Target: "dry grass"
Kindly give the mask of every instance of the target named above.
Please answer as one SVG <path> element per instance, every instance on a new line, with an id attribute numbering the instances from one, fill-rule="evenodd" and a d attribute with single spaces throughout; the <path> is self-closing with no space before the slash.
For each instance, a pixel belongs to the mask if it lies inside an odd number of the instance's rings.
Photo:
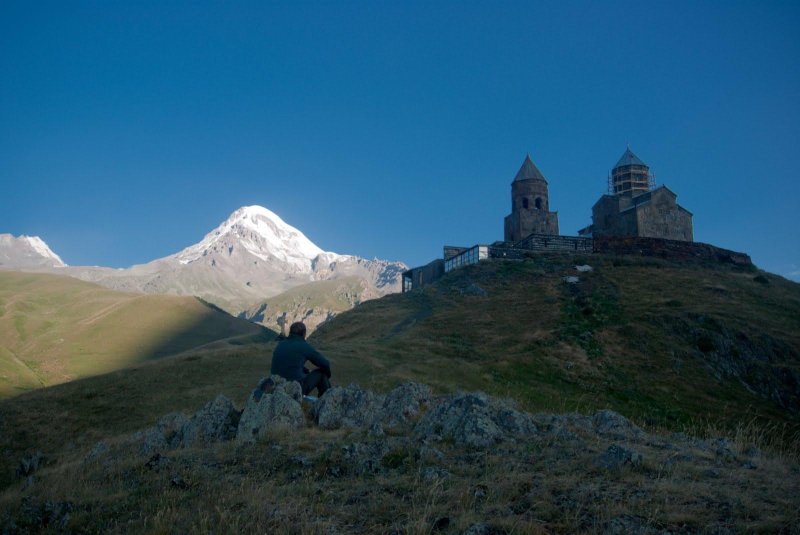
<path id="1" fill-rule="evenodd" d="M 313 428 L 301 431 L 274 433 L 264 442 L 247 445 L 229 443 L 172 451 L 155 464 L 130 449 L 117 449 L 112 462 L 101 460 L 85 463 L 78 451 L 61 463 L 43 468 L 29 487 L 22 481 L 0 494 L 0 507 L 13 513 L 20 527 L 26 518 L 21 503 L 29 495 L 36 504 L 70 502 L 71 511 L 66 528 L 85 533 L 402 533 L 406 534 L 459 533 L 475 523 L 485 523 L 501 533 L 601 533 L 614 522 L 660 530 L 702 532 L 724 527 L 740 532 L 794 532 L 800 504 L 800 466 L 794 461 L 764 454 L 754 469 L 743 466 L 743 457 L 721 458 L 702 443 L 670 442 L 669 437 L 655 437 L 645 442 L 625 444 L 644 454 L 644 464 L 612 471 L 598 466 L 595 461 L 611 442 L 576 427 L 574 440 L 544 435 L 504 443 L 486 451 L 465 450 L 448 443 L 424 443 L 406 439 L 403 434 L 390 438 L 389 452 L 372 469 L 362 470 L 343 454 L 345 446 L 373 441 L 358 431 L 324 431 Z M 431 446 L 440 449 L 441 459 L 420 452 Z M 431 475 L 432 468 L 442 476 Z"/>
<path id="2" fill-rule="evenodd" d="M 172 451 L 168 469 L 149 470 L 144 459 L 131 453 L 111 466 L 81 464 L 93 443 L 146 427 L 169 411 L 193 412 L 221 392 L 240 406 L 257 381 L 267 373 L 273 342 L 220 343 L 112 373 L 23 394 L 0 402 L 0 508 L 20 512 L 23 496 L 35 503 L 71 501 L 70 526 L 84 532 L 174 532 L 409 533 L 457 533 L 478 521 L 510 533 L 602 532 L 612 521 L 675 531 L 700 532 L 728 526 L 740 532 L 792 532 L 798 520 L 798 417 L 745 387 L 739 378 L 716 374 L 696 342 L 694 331 L 736 332 L 755 342 L 766 336 L 780 348 L 771 363 L 797 371 L 800 342 L 800 292 L 798 285 L 765 273 L 766 283 L 753 281 L 754 273 L 721 267 L 608 257 L 542 257 L 528 261 L 488 263 L 463 269 L 418 293 L 388 296 L 346 312 L 314 334 L 311 341 L 333 361 L 335 382 L 385 390 L 407 379 L 429 383 L 436 391 L 479 390 L 516 400 L 523 409 L 558 413 L 613 408 L 650 430 L 682 431 L 709 439 L 729 436 L 734 456 L 745 458 L 754 447 L 763 451 L 755 469 L 722 459 L 699 445 L 676 450 L 636 444 L 646 458 L 642 466 L 613 473 L 595 468 L 594 461 L 608 444 L 577 432 L 581 441 L 572 443 L 543 438 L 476 454 L 444 444 L 441 463 L 416 459 L 417 445 L 402 446 L 378 471 L 362 474 L 349 472 L 340 448 L 365 437 L 313 430 L 272 436 L 269 441 L 251 446 L 219 445 L 209 449 Z M 13 472 L 22 455 L 39 450 L 48 459 L 29 488 Z M 565 285 L 560 278 L 574 272 L 572 264 L 594 265 L 576 288 Z M 450 472 L 444 479 L 425 479 L 424 469 L 433 466 Z M 312 459 L 309 467 L 291 460 L 298 453 Z M 474 283 L 489 296 L 464 293 Z"/>
<path id="3" fill-rule="evenodd" d="M 262 328 L 230 316 L 191 297 L 131 294 L 110 290 L 65 276 L 0 271 L 0 396 L 14 395 L 33 389 L 130 367 L 145 361 L 175 354 L 219 340 L 245 336 L 258 336 Z"/>

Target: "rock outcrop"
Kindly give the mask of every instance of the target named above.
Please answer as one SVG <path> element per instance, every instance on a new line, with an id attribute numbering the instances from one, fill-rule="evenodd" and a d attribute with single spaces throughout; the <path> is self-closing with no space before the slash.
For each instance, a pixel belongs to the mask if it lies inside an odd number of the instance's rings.
<path id="1" fill-rule="evenodd" d="M 451 440 L 455 443 L 474 448 L 487 448 L 507 438 L 538 432 L 531 415 L 517 411 L 507 402 L 494 399 L 482 393 L 459 393 L 440 400 L 430 411 L 426 413 L 415 427 L 414 434 L 419 437 L 440 436 Z"/>
<path id="2" fill-rule="evenodd" d="M 316 401 L 304 401 L 299 383 L 273 377 L 267 392 L 260 396 L 252 393 L 241 413 L 226 396 L 220 395 L 190 417 L 177 413 L 166 414 L 153 426 L 132 435 L 127 441 L 142 455 L 153 455 L 176 449 L 234 440 L 243 444 L 268 439 L 271 432 L 301 429 L 310 425 L 329 430 L 344 428 L 360 431 L 363 442 L 356 441 L 345 448 L 344 455 L 352 469 L 363 473 L 405 458 L 411 450 L 414 457 L 435 459 L 441 453 L 432 445 L 439 442 L 470 450 L 485 450 L 502 442 L 547 437 L 580 445 L 581 439 L 576 433 L 590 434 L 615 443 L 596 459 L 597 466 L 614 469 L 627 465 L 639 466 L 642 456 L 628 445 L 642 443 L 648 435 L 624 417 L 610 410 L 601 410 L 590 416 L 575 414 L 531 414 L 517 410 L 512 402 L 494 398 L 480 392 L 433 396 L 428 385 L 407 382 L 384 394 L 378 394 L 353 384 L 346 387 L 333 387 Z M 113 453 L 113 449 L 101 441 L 87 455 L 86 462 L 94 462 Z"/>
<path id="3" fill-rule="evenodd" d="M 271 392 L 264 394 L 259 400 L 252 394 L 248 400 L 240 418 L 236 435 L 237 441 L 244 442 L 254 441 L 264 437 L 270 430 L 284 428 L 296 429 L 306 426 L 305 417 L 301 406 L 302 394 L 300 384 L 294 381 L 286 381 L 279 377 L 273 377 L 273 387 Z"/>

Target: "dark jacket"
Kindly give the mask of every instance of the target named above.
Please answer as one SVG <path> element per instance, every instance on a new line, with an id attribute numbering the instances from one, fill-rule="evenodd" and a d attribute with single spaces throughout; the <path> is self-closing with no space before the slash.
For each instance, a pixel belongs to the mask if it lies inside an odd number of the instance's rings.
<path id="1" fill-rule="evenodd" d="M 305 361 L 309 361 L 322 370 L 328 378 L 332 375 L 329 361 L 301 337 L 290 333 L 289 337 L 279 343 L 274 350 L 271 365 L 271 375 L 278 375 L 288 380 L 301 381 L 307 372 L 304 368 Z"/>

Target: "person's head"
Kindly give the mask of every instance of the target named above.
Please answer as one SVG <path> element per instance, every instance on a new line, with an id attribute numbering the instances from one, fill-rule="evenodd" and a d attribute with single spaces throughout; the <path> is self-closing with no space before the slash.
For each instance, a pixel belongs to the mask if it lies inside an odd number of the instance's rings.
<path id="1" fill-rule="evenodd" d="M 306 325 L 302 322 L 296 322 L 291 324 L 289 332 L 290 332 L 290 335 L 297 335 L 305 339 L 306 331 Z"/>

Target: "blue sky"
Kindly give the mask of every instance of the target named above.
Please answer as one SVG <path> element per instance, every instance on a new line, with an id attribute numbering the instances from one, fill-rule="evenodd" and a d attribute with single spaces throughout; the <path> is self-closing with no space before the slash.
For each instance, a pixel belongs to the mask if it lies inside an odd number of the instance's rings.
<path id="1" fill-rule="evenodd" d="M 41 236 L 67 263 L 124 267 L 171 254 L 195 242 L 241 205 L 260 204 L 274 211 L 325 250 L 422 264 L 440 255 L 443 244 L 468 245 L 502 239 L 504 217 L 510 210 L 510 183 L 527 152 L 550 182 L 550 207 L 559 212 L 561 233 L 572 234 L 590 222 L 590 207 L 605 190 L 607 174 L 628 144 L 694 215 L 695 240 L 749 253 L 761 268 L 800 280 L 800 3 L 792 2 L 289 2 L 5 2 L 0 7 L 0 232 Z"/>

